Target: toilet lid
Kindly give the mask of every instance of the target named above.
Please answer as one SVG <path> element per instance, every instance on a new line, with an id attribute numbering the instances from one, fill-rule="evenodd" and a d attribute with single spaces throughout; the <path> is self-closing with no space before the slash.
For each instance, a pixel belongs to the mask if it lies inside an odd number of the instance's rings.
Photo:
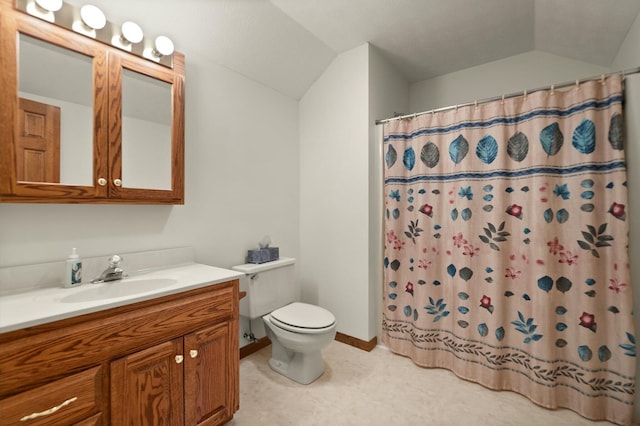
<path id="1" fill-rule="evenodd" d="M 319 329 L 329 327 L 335 323 L 335 318 L 332 313 L 321 307 L 304 303 L 295 302 L 271 312 L 271 317 L 282 323 L 298 328 L 315 329 Z"/>

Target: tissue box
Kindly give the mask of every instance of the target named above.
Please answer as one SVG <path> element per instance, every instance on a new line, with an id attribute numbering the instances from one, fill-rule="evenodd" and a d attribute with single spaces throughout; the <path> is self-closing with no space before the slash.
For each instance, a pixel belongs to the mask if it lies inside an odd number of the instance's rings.
<path id="1" fill-rule="evenodd" d="M 248 250 L 248 254 L 247 258 L 248 263 L 258 264 L 276 260 L 280 259 L 279 258 L 279 247 L 269 247 L 265 248 L 250 250 Z"/>

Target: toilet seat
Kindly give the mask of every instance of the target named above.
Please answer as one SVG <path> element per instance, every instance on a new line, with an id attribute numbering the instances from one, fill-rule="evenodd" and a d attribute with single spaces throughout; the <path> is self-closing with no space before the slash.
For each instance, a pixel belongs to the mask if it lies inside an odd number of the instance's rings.
<path id="1" fill-rule="evenodd" d="M 273 324 L 285 330 L 297 333 L 314 334 L 321 333 L 335 325 L 335 318 L 332 313 L 321 307 L 309 304 L 299 302 L 295 302 L 271 312 L 270 316 Z"/>

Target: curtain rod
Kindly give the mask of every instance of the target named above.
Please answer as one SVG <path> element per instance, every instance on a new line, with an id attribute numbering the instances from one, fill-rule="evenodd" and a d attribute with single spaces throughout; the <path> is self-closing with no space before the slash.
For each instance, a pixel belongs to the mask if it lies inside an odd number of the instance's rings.
<path id="1" fill-rule="evenodd" d="M 607 78 L 607 77 L 618 74 L 622 74 L 622 77 L 640 72 L 640 67 L 639 67 L 626 70 L 614 72 L 577 80 L 575 81 L 541 87 L 535 89 L 516 92 L 506 95 L 493 97 L 457 105 L 453 105 L 416 113 L 407 114 L 385 119 L 376 120 L 374 124 L 378 125 L 401 119 L 412 118 L 421 115 L 446 111 L 453 109 L 486 103 L 504 99 L 512 98 L 544 90 L 564 88 L 573 85 L 578 85 L 590 81 Z"/>

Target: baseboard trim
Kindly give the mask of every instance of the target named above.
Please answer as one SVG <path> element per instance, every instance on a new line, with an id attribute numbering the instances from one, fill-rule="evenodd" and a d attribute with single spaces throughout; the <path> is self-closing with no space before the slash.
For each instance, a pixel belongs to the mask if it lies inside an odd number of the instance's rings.
<path id="1" fill-rule="evenodd" d="M 239 353 L 240 351 L 240 359 L 252 354 L 270 345 L 271 343 L 270 339 L 266 336 L 259 339 L 254 342 L 244 346 L 240 348 Z"/>
<path id="2" fill-rule="evenodd" d="M 377 337 L 375 337 L 369 341 L 365 341 L 342 333 L 337 332 L 335 338 L 338 341 L 368 352 L 369 352 L 375 348 L 377 344 Z"/>

